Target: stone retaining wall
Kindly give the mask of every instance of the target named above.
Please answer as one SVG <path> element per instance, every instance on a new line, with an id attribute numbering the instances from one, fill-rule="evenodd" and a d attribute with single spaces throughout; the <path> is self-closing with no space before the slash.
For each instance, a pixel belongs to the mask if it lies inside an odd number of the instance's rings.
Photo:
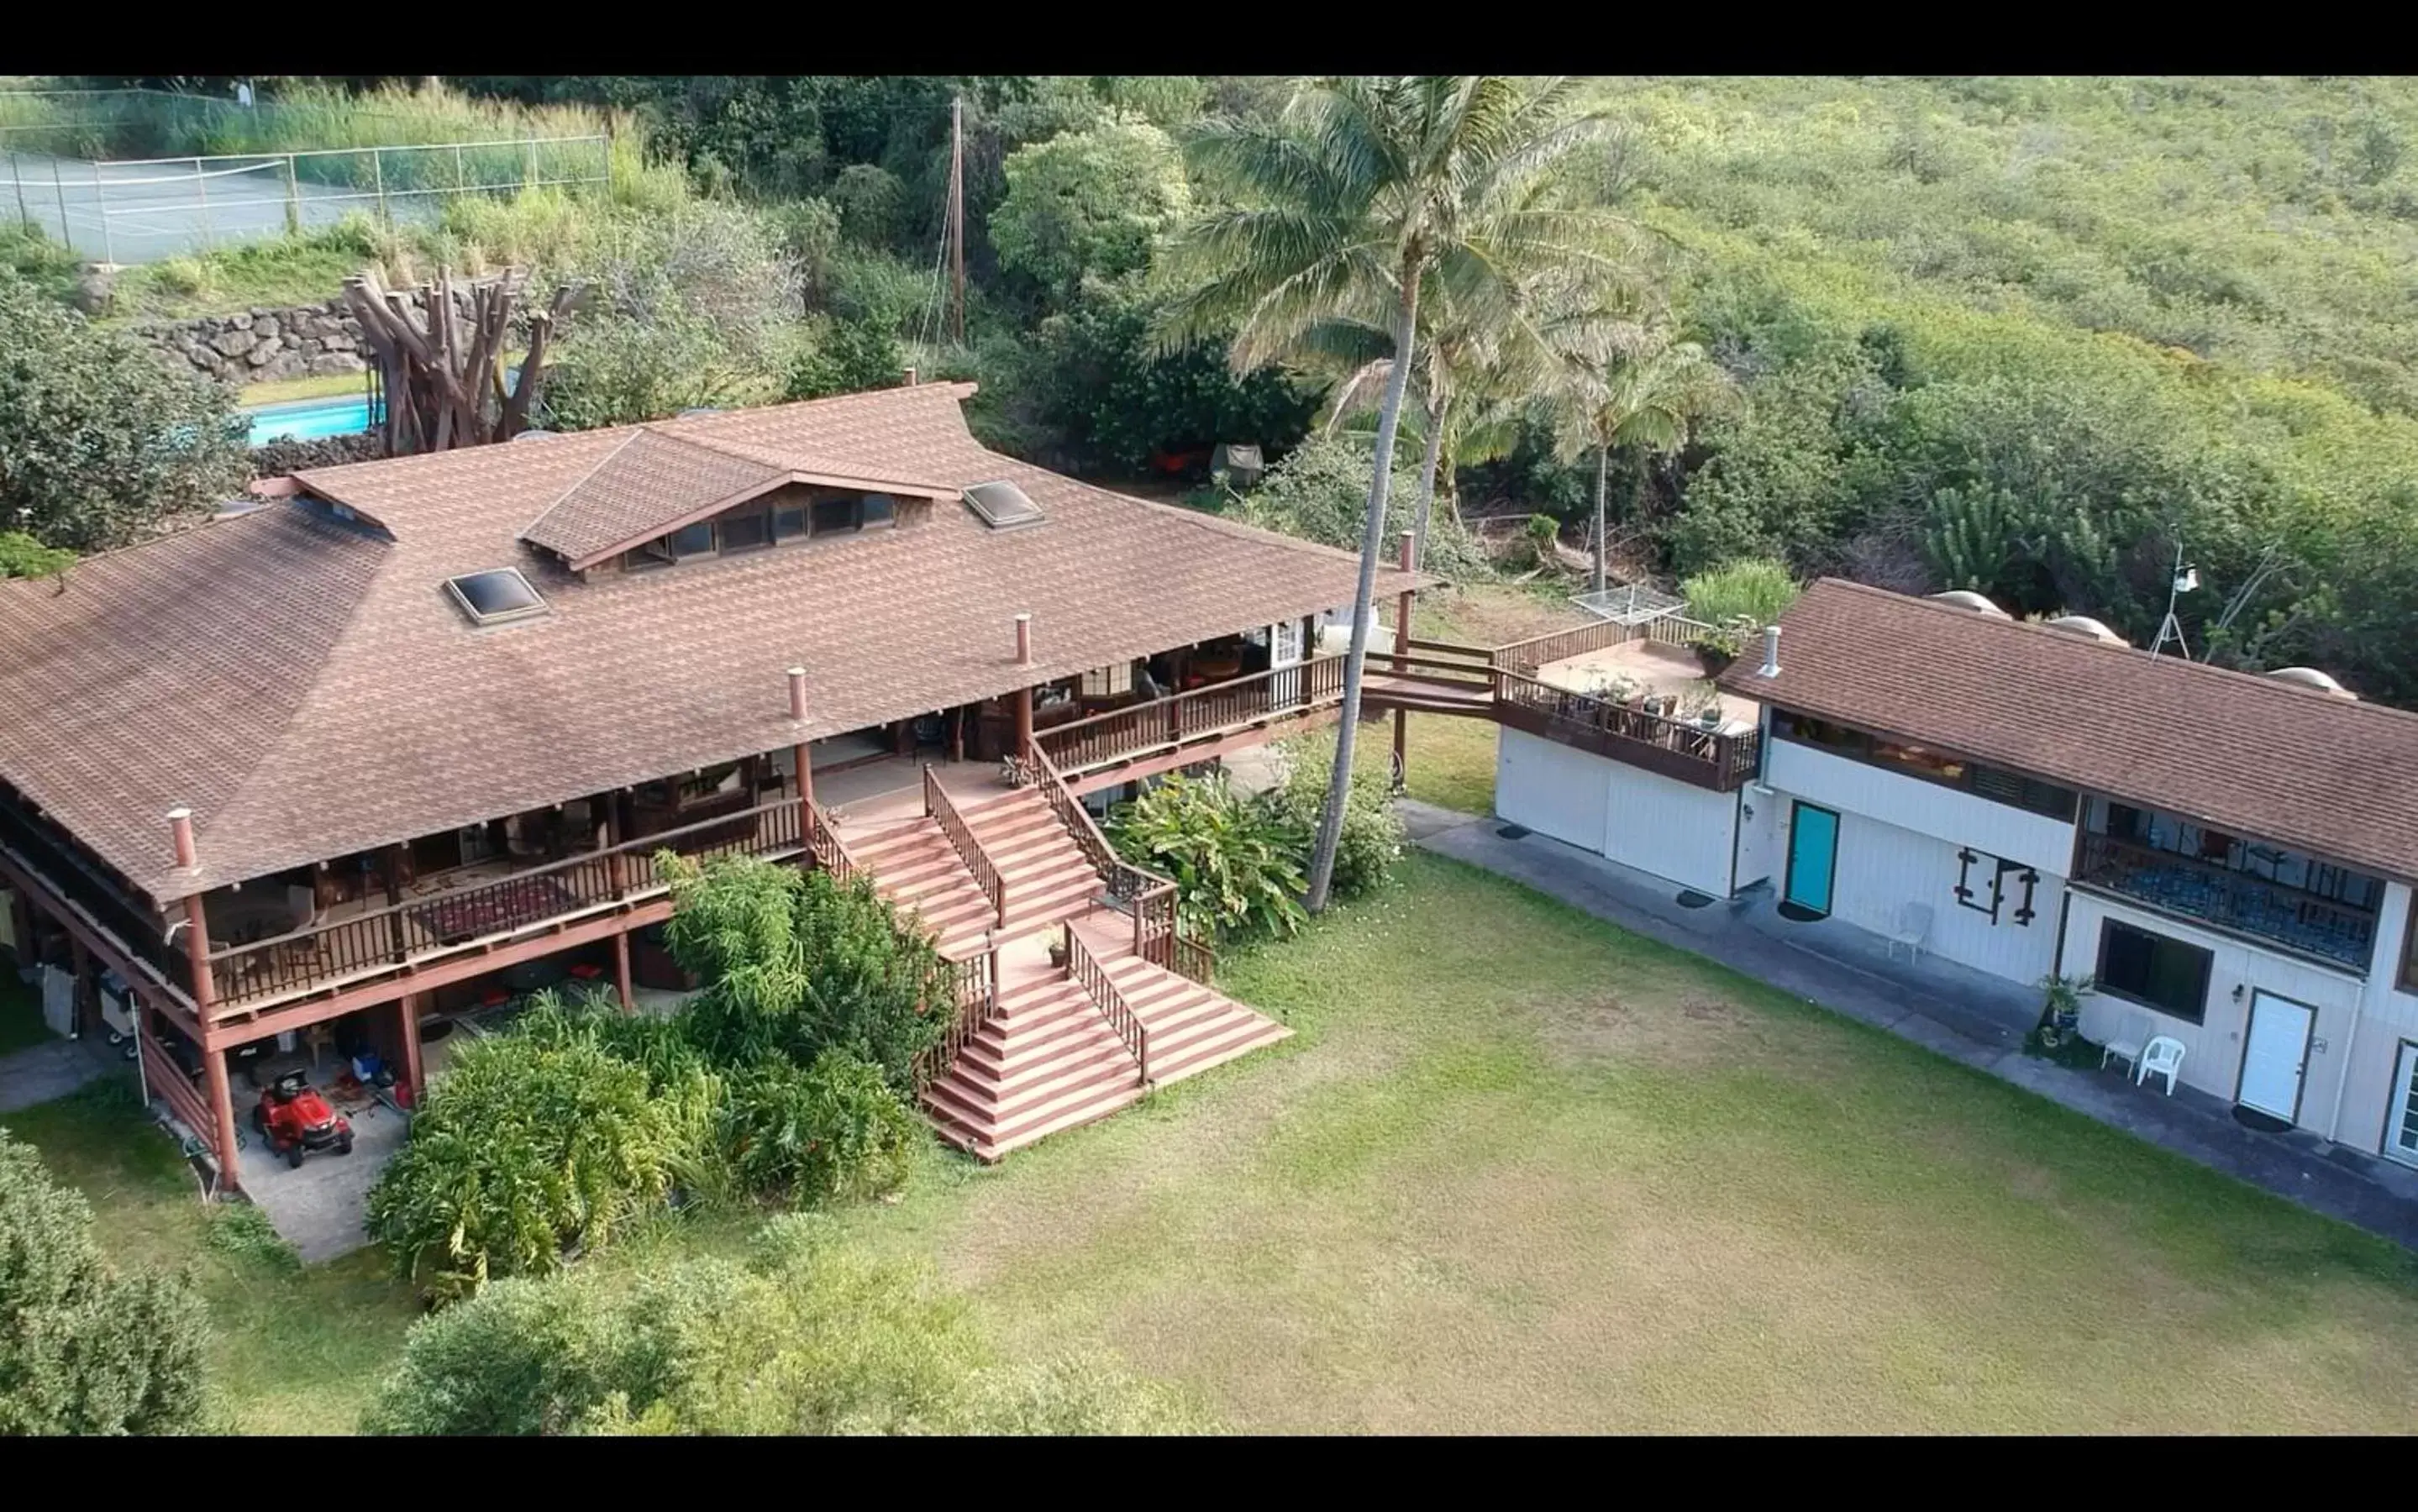
<path id="1" fill-rule="evenodd" d="M 171 321 L 140 321 L 127 328 L 131 335 L 153 347 L 172 369 L 192 371 L 233 385 L 360 373 L 368 365 L 360 325 L 340 298 L 320 304 L 283 308 L 255 307 L 244 313 Z M 467 305 L 468 290 L 455 290 L 457 310 Z M 421 297 L 416 291 L 406 297 L 416 310 Z"/>

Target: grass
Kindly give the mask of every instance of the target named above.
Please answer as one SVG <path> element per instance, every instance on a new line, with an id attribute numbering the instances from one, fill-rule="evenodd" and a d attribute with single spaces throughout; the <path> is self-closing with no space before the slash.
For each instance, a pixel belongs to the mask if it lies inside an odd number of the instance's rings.
<path id="1" fill-rule="evenodd" d="M 2399 1431 L 2418 1386 L 2418 1261 L 2407 1253 L 1905 1044 L 1450 862 L 1414 854 L 1385 894 L 1319 920 L 1298 941 L 1230 956 L 1221 985 L 1292 1025 L 1293 1040 L 987 1168 L 935 1155 L 898 1204 L 852 1211 L 849 1229 L 873 1250 L 933 1258 L 1012 1357 L 1097 1346 L 1201 1397 L 1236 1428 L 1273 1431 Z M 172 1150 L 117 1106 L 87 1095 L 8 1120 L 96 1201 L 113 1251 L 201 1269 L 221 1335 L 212 1367 L 231 1424 L 258 1430 L 345 1428 L 392 1360 L 411 1309 L 373 1255 L 297 1273 L 211 1235 Z M 686 1254 L 733 1251 L 752 1220 L 731 1215 L 660 1224 L 589 1263 L 636 1275 Z"/>
<path id="2" fill-rule="evenodd" d="M 38 988 L 21 982 L 13 970 L 0 971 L 0 1055 L 49 1043 L 54 1037 L 42 1018 Z"/>

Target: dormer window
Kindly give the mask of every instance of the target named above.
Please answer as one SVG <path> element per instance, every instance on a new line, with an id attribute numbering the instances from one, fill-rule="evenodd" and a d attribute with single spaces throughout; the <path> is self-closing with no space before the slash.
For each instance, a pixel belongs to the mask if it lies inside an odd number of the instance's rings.
<path id="1" fill-rule="evenodd" d="M 775 540 L 786 541 L 805 536 L 808 532 L 809 521 L 809 510 L 803 502 L 777 506 L 772 512 L 773 530 Z"/>
<path id="2" fill-rule="evenodd" d="M 681 559 L 713 554 L 717 547 L 714 522 L 707 521 L 692 525 L 673 532 L 666 538 L 674 559 Z"/>

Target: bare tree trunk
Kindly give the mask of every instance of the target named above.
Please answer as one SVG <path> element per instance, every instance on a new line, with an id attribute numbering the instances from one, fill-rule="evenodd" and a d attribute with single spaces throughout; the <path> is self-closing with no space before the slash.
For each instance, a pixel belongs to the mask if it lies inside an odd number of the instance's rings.
<path id="1" fill-rule="evenodd" d="M 1393 333 L 1395 359 L 1381 409 L 1347 661 L 1334 768 L 1316 838 L 1306 906 L 1310 913 L 1322 913 L 1328 901 L 1342 821 L 1350 789 L 1362 696 L 1364 663 L 1372 611 L 1374 578 L 1384 544 L 1393 452 L 1413 354 L 1418 289 L 1417 270 L 1404 279 Z"/>
<path id="2" fill-rule="evenodd" d="M 1599 446 L 1596 473 L 1592 584 L 1593 590 L 1600 594 L 1606 588 L 1607 522 L 1606 498 L 1608 460 L 1608 446 Z"/>
<path id="3" fill-rule="evenodd" d="M 1450 401 L 1437 391 L 1438 386 L 1431 374 L 1429 384 L 1430 392 L 1425 409 L 1427 431 L 1420 488 L 1414 522 L 1414 566 L 1422 568 L 1441 454 L 1444 427 Z"/>

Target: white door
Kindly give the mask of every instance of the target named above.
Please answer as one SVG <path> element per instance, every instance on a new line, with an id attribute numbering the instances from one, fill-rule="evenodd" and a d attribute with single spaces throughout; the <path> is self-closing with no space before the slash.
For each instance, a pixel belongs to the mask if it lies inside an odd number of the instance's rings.
<path id="1" fill-rule="evenodd" d="M 2307 1005 L 2260 991 L 2254 993 L 2237 1102 L 2288 1122 L 2296 1121 L 2314 1011 Z"/>
<path id="2" fill-rule="evenodd" d="M 1301 620 L 1292 619 L 1277 622 L 1271 627 L 1270 662 L 1273 675 L 1270 680 L 1270 708 L 1279 710 L 1294 707 L 1302 701 L 1301 673 L 1285 669 L 1297 667 L 1303 659 L 1304 642 Z"/>
<path id="3" fill-rule="evenodd" d="M 2388 1122 L 2383 1147 L 2384 1154 L 2409 1164 L 2418 1164 L 2418 1044 L 2405 1042 L 2401 1045 L 2395 1076 L 2392 1109 Z"/>

